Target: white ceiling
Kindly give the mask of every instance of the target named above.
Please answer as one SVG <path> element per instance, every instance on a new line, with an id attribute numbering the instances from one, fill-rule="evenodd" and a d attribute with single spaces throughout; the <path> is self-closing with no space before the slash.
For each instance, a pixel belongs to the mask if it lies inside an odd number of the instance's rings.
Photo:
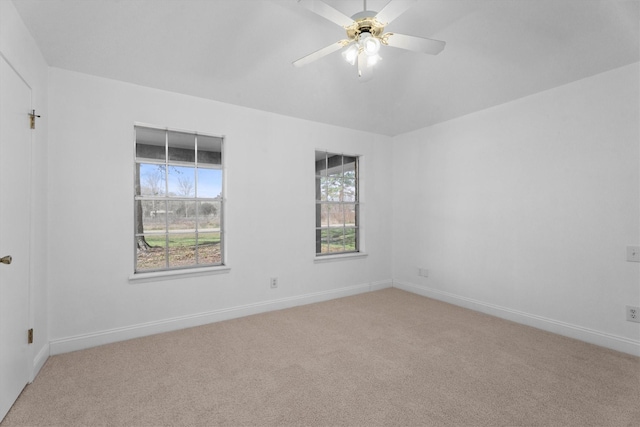
<path id="1" fill-rule="evenodd" d="M 388 31 L 444 40 L 447 44 L 442 54 L 431 56 L 382 46 L 383 61 L 376 67 L 373 81 L 358 83 L 355 70 L 337 52 L 302 68 L 292 67 L 291 62 L 346 36 L 343 29 L 298 5 L 296 0 L 12 0 L 50 66 L 56 67 L 335 125 L 389 135 L 395 135 L 421 128 L 625 65 L 639 61 L 640 0 L 420 0 L 387 27 Z M 362 0 L 326 0 L 331 6 L 350 16 L 362 10 Z M 380 11 L 387 0 L 367 0 L 368 9 Z"/>

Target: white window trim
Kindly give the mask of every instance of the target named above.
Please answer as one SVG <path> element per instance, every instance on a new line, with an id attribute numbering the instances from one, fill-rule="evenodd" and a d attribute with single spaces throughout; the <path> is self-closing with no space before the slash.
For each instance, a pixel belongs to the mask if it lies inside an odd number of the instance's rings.
<path id="1" fill-rule="evenodd" d="M 314 263 L 336 262 L 337 261 L 349 260 L 368 257 L 368 254 L 363 252 L 354 252 L 352 253 L 345 253 L 333 255 L 326 255 L 316 256 L 314 259 Z"/>
<path id="2" fill-rule="evenodd" d="M 172 279 L 182 277 L 192 277 L 209 275 L 214 274 L 221 274 L 228 273 L 232 269 L 226 265 L 221 266 L 216 266 L 196 268 L 189 268 L 141 273 L 135 273 L 130 275 L 128 279 L 132 282 L 143 281 L 150 281 Z"/>

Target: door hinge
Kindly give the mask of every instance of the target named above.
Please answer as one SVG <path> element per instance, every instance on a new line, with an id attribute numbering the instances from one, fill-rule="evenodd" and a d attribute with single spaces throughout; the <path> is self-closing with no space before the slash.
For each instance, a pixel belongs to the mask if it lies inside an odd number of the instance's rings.
<path id="1" fill-rule="evenodd" d="M 28 330 L 28 344 L 32 344 L 33 342 L 33 328 L 32 328 Z"/>
<path id="2" fill-rule="evenodd" d="M 35 110 L 31 110 L 33 111 L 30 114 L 29 112 L 30 120 L 30 129 L 35 129 L 35 118 L 40 118 L 41 116 L 35 114 Z"/>

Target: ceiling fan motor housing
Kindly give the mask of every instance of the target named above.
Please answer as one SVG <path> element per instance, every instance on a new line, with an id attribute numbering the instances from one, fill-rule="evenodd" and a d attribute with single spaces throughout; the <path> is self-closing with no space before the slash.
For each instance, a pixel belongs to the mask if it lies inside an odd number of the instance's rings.
<path id="1" fill-rule="evenodd" d="M 354 23 L 350 26 L 346 27 L 346 31 L 347 35 L 350 40 L 358 40 L 361 33 L 366 32 L 377 38 L 381 36 L 384 30 L 384 25 L 375 18 L 378 12 L 370 11 L 363 11 L 352 16 Z"/>

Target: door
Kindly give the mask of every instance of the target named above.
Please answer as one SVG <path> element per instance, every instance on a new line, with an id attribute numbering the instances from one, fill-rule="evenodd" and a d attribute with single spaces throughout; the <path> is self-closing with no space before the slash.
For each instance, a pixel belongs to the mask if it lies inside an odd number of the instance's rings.
<path id="1" fill-rule="evenodd" d="M 4 56 L 0 55 L 0 257 L 11 256 L 11 264 L 0 263 L 0 420 L 3 419 L 29 380 L 30 372 L 28 341 L 29 307 L 30 235 L 30 209 L 31 133 L 28 114 L 31 106 L 31 89 L 6 60 Z"/>

